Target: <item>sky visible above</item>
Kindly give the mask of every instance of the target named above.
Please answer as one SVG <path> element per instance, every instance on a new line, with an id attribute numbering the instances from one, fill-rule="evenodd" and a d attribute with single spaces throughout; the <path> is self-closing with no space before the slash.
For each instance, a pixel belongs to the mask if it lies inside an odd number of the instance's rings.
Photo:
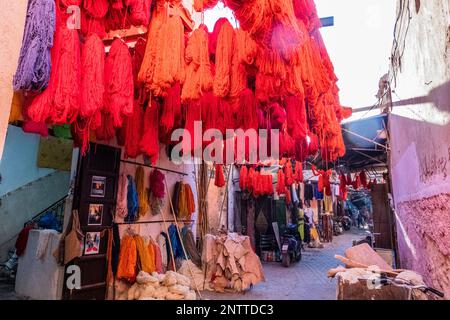
<path id="1" fill-rule="evenodd" d="M 348 120 L 355 120 L 380 113 L 376 107 L 371 113 L 359 112 L 355 109 L 369 107 L 375 104 L 378 100 L 375 96 L 378 91 L 378 84 L 381 77 L 388 72 L 390 63 L 389 59 L 393 40 L 393 33 L 396 16 L 396 0 L 315 0 L 318 11 L 320 17 L 334 16 L 335 26 L 322 28 L 322 34 L 330 56 L 335 67 L 335 72 L 339 80 L 341 104 L 354 108 L 354 116 Z M 205 11 L 204 20 L 209 30 L 213 29 L 215 22 L 221 17 L 227 17 L 233 25 L 237 26 L 231 10 L 225 7 L 219 2 L 218 7 Z"/>
<path id="2" fill-rule="evenodd" d="M 354 115 L 351 120 L 356 120 L 364 116 L 379 114 L 378 108 L 366 115 L 366 112 L 356 113 L 356 109 L 374 105 L 377 101 L 376 95 L 380 78 L 389 71 L 390 58 L 393 39 L 393 33 L 396 17 L 396 0 L 315 0 L 318 11 L 320 17 L 335 16 L 335 26 L 322 29 L 322 34 L 330 56 L 335 67 L 335 72 L 339 80 L 341 104 L 354 108 Z"/>

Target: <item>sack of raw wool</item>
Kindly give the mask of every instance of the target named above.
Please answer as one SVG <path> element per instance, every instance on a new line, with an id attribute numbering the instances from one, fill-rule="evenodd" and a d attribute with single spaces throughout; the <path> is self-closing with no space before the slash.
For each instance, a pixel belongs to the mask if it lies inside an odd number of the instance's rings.
<path id="1" fill-rule="evenodd" d="M 154 298 L 158 300 L 164 300 L 166 299 L 166 295 L 170 292 L 169 291 L 168 287 L 162 286 L 161 286 L 157 288 L 156 289 L 154 293 Z"/>
<path id="2" fill-rule="evenodd" d="M 164 274 L 158 274 L 157 272 L 153 272 L 152 275 L 154 277 L 161 283 L 164 282 L 166 275 Z"/>
<path id="3" fill-rule="evenodd" d="M 140 284 L 146 284 L 158 282 L 160 281 L 155 277 L 151 275 L 146 272 L 142 271 L 140 271 L 136 279 L 136 282 Z"/>
<path id="4" fill-rule="evenodd" d="M 209 282 L 205 280 L 204 272 L 199 268 L 190 260 L 185 260 L 182 265 L 178 272 L 183 275 L 189 278 L 190 278 L 190 285 L 191 289 L 197 289 L 195 288 L 204 289 L 203 286 L 205 282 L 206 287 L 208 286 Z"/>
<path id="5" fill-rule="evenodd" d="M 182 295 L 187 295 L 190 290 L 188 286 L 181 285 L 177 284 L 169 287 L 169 292 Z"/>
<path id="6" fill-rule="evenodd" d="M 128 294 L 129 286 L 125 281 L 117 280 L 115 283 L 115 300 L 128 300 Z"/>
<path id="7" fill-rule="evenodd" d="M 191 282 L 189 278 L 188 277 L 178 273 L 176 273 L 175 278 L 176 276 L 177 284 L 180 285 L 189 287 Z"/>
<path id="8" fill-rule="evenodd" d="M 196 300 L 197 298 L 196 299 L 196 295 L 195 291 L 191 290 L 185 295 L 184 301 L 185 300 Z"/>
<path id="9" fill-rule="evenodd" d="M 136 283 L 132 285 L 128 291 L 127 301 L 128 300 L 133 300 L 135 299 L 135 295 L 138 288 L 138 284 Z"/>
<path id="10" fill-rule="evenodd" d="M 155 298 L 151 297 L 142 297 L 138 300 L 157 300 Z"/>
<path id="11" fill-rule="evenodd" d="M 138 298 L 137 296 L 136 299 L 136 300 L 140 300 L 143 298 L 154 298 L 154 297 L 156 290 L 152 285 L 146 285 L 140 289 Z"/>
<path id="12" fill-rule="evenodd" d="M 185 297 L 186 296 L 174 293 L 169 292 L 166 296 L 166 300 L 183 300 Z"/>
<path id="13" fill-rule="evenodd" d="M 168 271 L 166 274 L 164 279 L 162 283 L 165 286 L 169 287 L 173 285 L 177 284 L 177 278 L 176 273 L 172 271 Z"/>

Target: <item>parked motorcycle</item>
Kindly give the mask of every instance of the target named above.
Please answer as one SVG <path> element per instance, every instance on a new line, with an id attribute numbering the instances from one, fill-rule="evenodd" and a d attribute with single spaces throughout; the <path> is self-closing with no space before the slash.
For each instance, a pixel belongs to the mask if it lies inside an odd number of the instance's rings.
<path id="1" fill-rule="evenodd" d="M 300 262 L 302 255 L 301 251 L 302 249 L 302 241 L 298 229 L 298 225 L 294 224 L 289 224 L 284 230 L 281 237 L 281 242 L 282 246 L 281 253 L 281 262 L 284 267 L 288 267 L 294 262 Z"/>

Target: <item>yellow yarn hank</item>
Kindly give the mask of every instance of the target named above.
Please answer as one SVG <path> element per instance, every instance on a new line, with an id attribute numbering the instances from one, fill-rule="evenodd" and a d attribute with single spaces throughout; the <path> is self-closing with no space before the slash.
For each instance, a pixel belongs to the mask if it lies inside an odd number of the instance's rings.
<path id="1" fill-rule="evenodd" d="M 144 240 L 141 236 L 137 235 L 138 236 L 134 236 L 135 241 L 140 264 L 140 270 L 149 273 L 151 273 L 155 271 L 155 266 L 154 259 L 151 258 L 149 251 L 146 244 Z"/>
<path id="2" fill-rule="evenodd" d="M 136 188 L 138 196 L 138 204 L 139 202 L 138 215 L 141 217 L 145 216 L 149 209 L 148 196 L 147 191 L 145 187 L 145 172 L 143 167 L 142 166 L 138 166 L 136 170 L 135 177 Z"/>

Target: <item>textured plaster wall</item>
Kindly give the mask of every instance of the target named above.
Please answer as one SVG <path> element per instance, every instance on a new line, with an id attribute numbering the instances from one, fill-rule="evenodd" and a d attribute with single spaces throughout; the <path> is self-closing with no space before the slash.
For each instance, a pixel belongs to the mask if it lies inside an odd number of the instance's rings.
<path id="1" fill-rule="evenodd" d="M 28 1 L 24 0 L 16 0 L 12 1 L 2 0 L 0 14 L 0 31 L 2 42 L 0 49 L 0 160 L 1 162 L 7 128 L 13 92 L 12 87 L 12 78 L 16 69 L 22 41 L 27 5 Z"/>
<path id="2" fill-rule="evenodd" d="M 9 249 L 14 247 L 15 240 L 18 234 L 26 222 L 66 195 L 69 189 L 70 172 L 64 171 L 57 171 L 24 185 L 19 188 L 0 197 L 0 261 L 3 261 Z"/>
<path id="3" fill-rule="evenodd" d="M 445 291 L 446 298 L 450 299 L 450 136 L 450 7 L 449 0 L 423 1 L 404 1 L 409 4 L 410 12 L 405 14 L 399 22 L 397 41 L 401 58 L 401 64 L 391 70 L 391 75 L 398 71 L 392 82 L 394 109 L 390 118 L 392 183 L 397 215 L 397 227 L 400 256 L 402 267 L 415 270 L 423 274 L 428 284 Z"/>
<path id="4" fill-rule="evenodd" d="M 39 145 L 40 141 L 40 136 L 36 134 L 31 134 L 23 132 L 22 128 L 10 125 L 8 128 L 2 160 L 0 163 L 0 174 L 1 178 L 0 185 L 0 197 L 26 184 L 55 172 L 53 169 L 40 168 L 37 166 Z"/>

